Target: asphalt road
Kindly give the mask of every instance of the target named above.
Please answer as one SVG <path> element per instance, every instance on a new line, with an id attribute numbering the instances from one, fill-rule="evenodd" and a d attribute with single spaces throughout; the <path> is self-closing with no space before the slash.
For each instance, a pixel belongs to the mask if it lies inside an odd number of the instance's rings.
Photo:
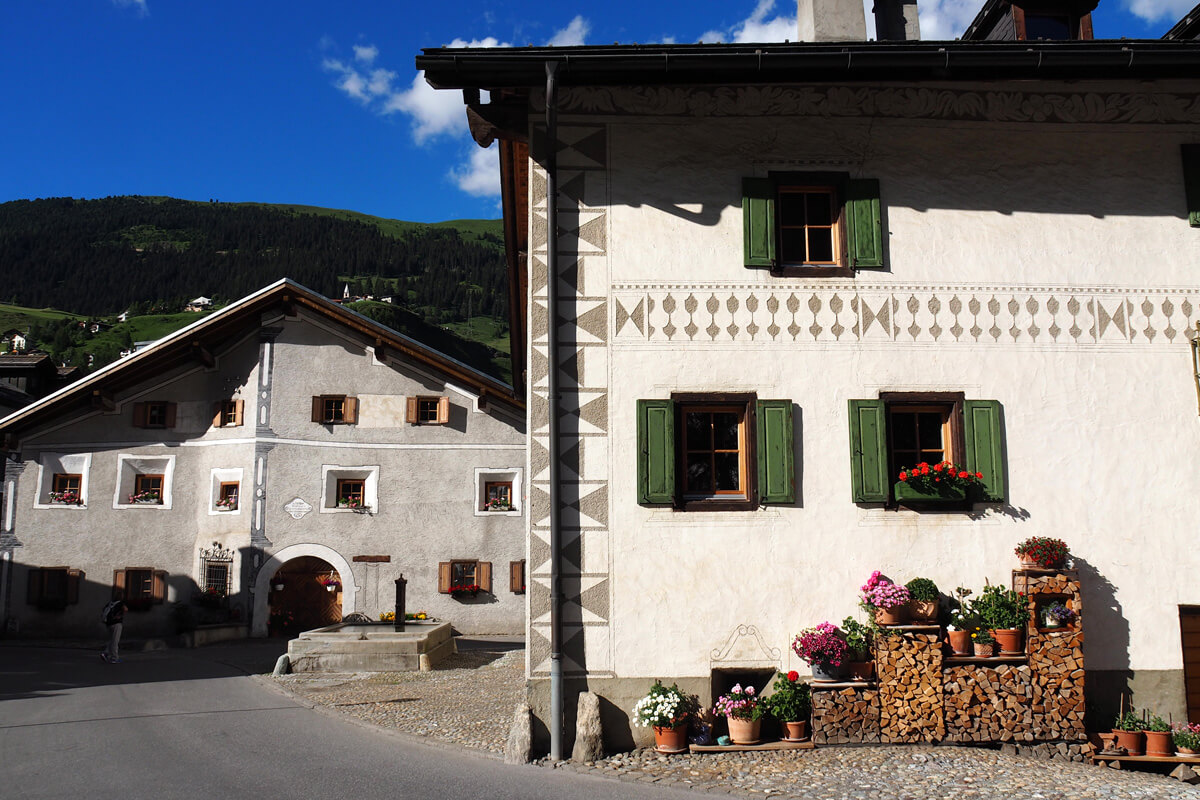
<path id="1" fill-rule="evenodd" d="M 172 799 L 305 797 L 342 799 L 545 798 L 636 798 L 640 800 L 686 798 L 689 792 L 526 767 L 514 767 L 452 749 L 430 746 L 311 709 L 245 672 L 269 670 L 275 655 L 268 643 L 127 654 L 124 664 L 106 665 L 93 650 L 0 646 L 0 796 L 6 798 Z"/>

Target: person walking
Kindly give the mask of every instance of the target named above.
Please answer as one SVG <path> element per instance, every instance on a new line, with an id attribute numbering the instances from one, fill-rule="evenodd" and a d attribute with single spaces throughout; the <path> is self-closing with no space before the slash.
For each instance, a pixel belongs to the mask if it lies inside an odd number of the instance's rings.
<path id="1" fill-rule="evenodd" d="M 102 622 L 107 626 L 109 634 L 108 644 L 100 654 L 101 659 L 109 663 L 122 663 L 119 654 L 119 645 L 123 627 L 123 618 L 127 607 L 124 601 L 124 593 L 119 590 L 114 593 L 113 599 L 104 608 L 102 612 Z"/>

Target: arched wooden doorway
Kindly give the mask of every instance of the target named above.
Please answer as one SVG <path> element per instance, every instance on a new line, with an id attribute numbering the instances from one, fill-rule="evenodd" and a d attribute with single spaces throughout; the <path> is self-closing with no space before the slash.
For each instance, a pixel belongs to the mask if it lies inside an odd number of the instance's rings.
<path id="1" fill-rule="evenodd" d="M 302 556 L 285 562 L 270 579 L 269 610 L 269 631 L 271 635 L 294 635 L 302 631 L 322 627 L 339 622 L 342 618 L 342 577 L 328 562 L 315 556 Z M 336 582 L 336 589 L 331 591 L 327 584 L 331 581 Z"/>

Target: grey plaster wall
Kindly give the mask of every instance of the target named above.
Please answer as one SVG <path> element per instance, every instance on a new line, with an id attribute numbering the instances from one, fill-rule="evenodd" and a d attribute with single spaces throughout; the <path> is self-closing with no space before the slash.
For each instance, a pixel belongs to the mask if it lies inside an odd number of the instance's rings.
<path id="1" fill-rule="evenodd" d="M 270 384 L 260 383 L 258 319 L 248 326 L 246 337 L 219 354 L 214 368 L 186 364 L 116 397 L 116 411 L 67 415 L 22 436 L 21 462 L 9 468 L 11 536 L 6 535 L 13 564 L 0 597 L 11 633 L 24 636 L 99 636 L 98 611 L 110 594 L 114 569 L 146 566 L 169 573 L 167 603 L 127 617 L 128 636 L 172 633 L 170 602 L 190 600 L 202 580 L 200 550 L 215 546 L 234 552 L 233 602 L 247 615 L 255 606 L 250 591 L 257 567 L 273 554 L 298 544 L 326 547 L 351 566 L 355 606 L 342 609 L 375 615 L 393 605 L 393 581 L 401 572 L 409 581 L 409 608 L 441 617 L 463 632 L 519 633 L 524 627 L 524 595 L 509 592 L 509 562 L 524 559 L 524 498 L 516 497 L 518 513 L 476 515 L 477 468 L 521 473 L 524 465 L 524 424 L 521 412 L 498 408 L 480 409 L 471 391 L 447 385 L 443 376 L 399 362 L 394 354 L 383 363 L 352 334 L 316 315 L 269 321 L 281 330 L 267 349 L 273 366 Z M 323 465 L 377 467 L 378 503 L 370 514 L 320 510 L 326 502 Z M 159 459 L 172 465 L 169 506 L 127 506 L 119 487 L 121 459 Z M 50 506 L 38 492 L 39 466 L 55 453 L 87 458 L 85 507 Z M 62 611 L 40 611 L 25 601 L 29 567 L 65 566 L 86 571 L 78 603 Z M 493 594 L 459 602 L 437 592 L 437 561 L 472 559 L 493 562 Z M 360 425 L 325 426 L 311 422 L 311 395 L 344 394 L 360 397 Z M 406 395 L 448 395 L 452 410 L 447 426 L 415 426 L 403 422 Z M 132 403 L 161 400 L 178 404 L 177 426 L 150 431 L 132 426 Z M 214 510 L 214 470 L 240 471 L 241 499 L 237 512 Z M 213 429 L 213 404 L 230 396 L 244 400 L 243 426 Z M 250 546 L 255 513 L 255 473 L 263 469 L 262 495 L 264 552 Z M 282 508 L 297 496 L 314 506 L 311 512 L 296 520 Z M 258 401 L 271 401 L 270 427 L 258 428 Z M 391 556 L 390 563 L 356 563 L 355 555 Z"/>

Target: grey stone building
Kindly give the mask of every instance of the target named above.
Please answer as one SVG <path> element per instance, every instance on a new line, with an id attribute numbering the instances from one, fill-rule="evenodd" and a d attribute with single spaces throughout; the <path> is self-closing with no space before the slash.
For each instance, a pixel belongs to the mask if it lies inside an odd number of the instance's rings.
<path id="1" fill-rule="evenodd" d="M 374 619 L 394 607 L 396 578 L 407 579 L 408 610 L 444 619 L 463 632 L 518 633 L 524 624 L 525 413 L 509 386 L 284 279 L 0 420 L 7 454 L 0 545 L 0 602 L 8 636 L 77 636 L 98 634 L 98 610 L 118 587 L 125 590 L 132 612 L 125 620 L 128 635 L 162 635 L 195 621 L 248 623 L 252 636 L 316 627 L 357 611 Z"/>

